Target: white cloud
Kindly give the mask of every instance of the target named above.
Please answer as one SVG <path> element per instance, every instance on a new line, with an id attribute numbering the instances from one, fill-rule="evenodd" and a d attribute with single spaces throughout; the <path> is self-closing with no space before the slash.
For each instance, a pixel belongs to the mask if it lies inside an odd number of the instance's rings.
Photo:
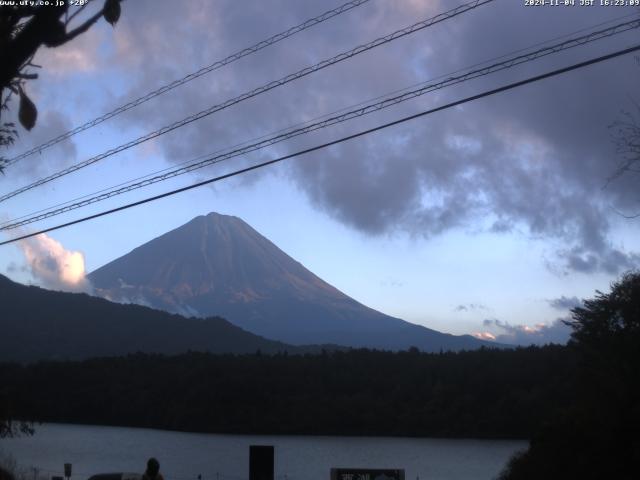
<path id="1" fill-rule="evenodd" d="M 31 238 L 19 241 L 19 246 L 25 257 L 30 271 L 33 276 L 43 287 L 58 290 L 78 292 L 90 290 L 90 284 L 86 278 L 85 261 L 83 252 L 66 250 L 60 242 L 44 234 L 42 234 Z"/>
<path id="2" fill-rule="evenodd" d="M 495 341 L 497 337 L 489 332 L 476 332 L 472 334 L 474 335 L 473 336 L 479 339 L 484 340 Z"/>
<path id="3" fill-rule="evenodd" d="M 496 319 L 485 319 L 483 322 L 483 327 L 493 329 L 495 333 L 484 331 L 473 333 L 476 338 L 487 340 L 495 340 L 496 342 L 517 345 L 543 345 L 552 343 L 557 344 L 564 344 L 568 341 L 571 331 L 570 327 L 564 324 L 564 319 L 559 318 L 550 323 L 540 323 L 533 325 L 515 325 Z"/>

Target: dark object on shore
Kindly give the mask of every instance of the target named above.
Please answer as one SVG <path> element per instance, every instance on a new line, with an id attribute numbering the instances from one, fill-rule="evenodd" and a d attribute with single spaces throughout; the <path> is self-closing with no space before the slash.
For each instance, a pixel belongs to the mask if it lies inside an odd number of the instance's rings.
<path id="1" fill-rule="evenodd" d="M 152 457 L 147 461 L 147 468 L 145 472 L 142 477 L 143 480 L 164 480 L 161 474 L 159 473 L 160 465 L 158 460 Z"/>
<path id="2" fill-rule="evenodd" d="M 405 480 L 405 469 L 378 469 L 346 468 L 331 468 L 331 480 L 338 480 L 368 478 L 376 480 Z"/>
<path id="3" fill-rule="evenodd" d="M 121 473 L 108 473 L 98 474 L 91 476 L 88 480 L 142 480 L 142 475 L 135 473 L 125 473 L 119 472 Z"/>
<path id="4" fill-rule="evenodd" d="M 249 480 L 274 480 L 274 446 L 270 445 L 250 445 Z"/>

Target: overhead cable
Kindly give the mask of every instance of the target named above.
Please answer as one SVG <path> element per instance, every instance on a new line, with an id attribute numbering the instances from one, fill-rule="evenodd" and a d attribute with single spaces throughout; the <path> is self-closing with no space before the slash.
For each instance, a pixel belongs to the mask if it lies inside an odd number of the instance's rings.
<path id="1" fill-rule="evenodd" d="M 88 198 L 23 219 L 0 224 L 0 230 L 10 230 L 55 216 L 144 187 L 181 175 L 288 140 L 295 137 L 334 125 L 384 109 L 440 89 L 503 70 L 572 48 L 623 33 L 632 29 L 640 28 L 640 19 L 636 19 L 578 37 L 504 60 L 460 75 L 450 77 L 441 82 L 424 84 L 413 90 L 333 116 L 317 122 L 309 124 L 221 154 L 214 155 L 178 168 L 113 189 Z"/>
<path id="2" fill-rule="evenodd" d="M 475 0 L 382 37 L 348 51 L 286 76 L 219 104 L 213 106 L 152 132 L 81 162 L 73 165 L 21 188 L 0 196 L 0 203 L 15 196 L 91 165 L 106 158 L 194 122 L 226 108 L 299 79 L 377 47 L 388 43 L 464 13 L 495 0 Z"/>
<path id="3" fill-rule="evenodd" d="M 300 24 L 286 30 L 230 55 L 223 59 L 204 67 L 181 78 L 150 92 L 115 109 L 30 149 L 6 161 L 6 167 L 35 153 L 39 153 L 48 148 L 79 133 L 102 123 L 118 115 L 204 75 L 252 54 L 323 22 L 362 5 L 371 0 L 352 0 L 334 9 L 325 12 Z"/>
<path id="4" fill-rule="evenodd" d="M 187 186 L 91 215 L 1 242 L 0 246 L 84 222 L 131 208 L 226 179 L 316 151 L 382 130 L 425 116 L 466 103 L 532 83 L 628 54 L 640 50 L 640 44 L 631 47 L 555 70 L 519 81 L 515 82 L 456 101 L 390 122 L 347 136 L 290 154 L 244 168 Z"/>

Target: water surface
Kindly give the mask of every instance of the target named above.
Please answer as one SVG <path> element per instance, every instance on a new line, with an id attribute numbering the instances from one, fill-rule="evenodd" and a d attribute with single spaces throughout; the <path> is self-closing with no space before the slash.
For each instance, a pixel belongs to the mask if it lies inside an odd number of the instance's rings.
<path id="1" fill-rule="evenodd" d="M 513 453 L 526 447 L 526 441 L 462 440 L 370 437 L 226 435 L 187 433 L 147 429 L 57 424 L 38 425 L 35 436 L 0 440 L 0 454 L 12 456 L 21 467 L 35 467 L 43 476 L 62 475 L 64 463 L 73 463 L 73 480 L 85 480 L 94 473 L 117 472 L 143 472 L 147 458 L 154 456 L 159 459 L 165 480 L 196 480 L 199 474 L 203 480 L 235 480 L 248 479 L 249 445 L 275 445 L 275 473 L 278 480 L 328 480 L 331 467 L 405 468 L 406 480 L 487 480 L 495 478 Z"/>

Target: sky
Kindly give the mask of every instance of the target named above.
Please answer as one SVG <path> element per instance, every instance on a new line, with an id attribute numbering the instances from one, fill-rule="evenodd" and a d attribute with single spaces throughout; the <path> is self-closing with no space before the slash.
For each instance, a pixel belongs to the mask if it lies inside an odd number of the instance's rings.
<path id="1" fill-rule="evenodd" d="M 561 322 L 575 306 L 640 264 L 640 218 L 625 218 L 640 212 L 639 177 L 629 174 L 609 181 L 621 162 L 611 125 L 628 113 L 639 114 L 640 55 L 635 53 L 458 106 L 263 169 L 22 242 L 0 247 L 0 272 L 17 281 L 61 290 L 92 291 L 83 275 L 199 215 L 215 212 L 238 216 L 311 271 L 360 302 L 385 313 L 441 331 L 523 344 L 566 341 L 569 331 Z M 523 1 L 497 0 L 235 105 L 1 203 L 0 222 L 7 221 L 428 81 L 525 49 L 529 50 L 639 17 L 639 7 L 562 6 L 529 7 Z M 40 48 L 34 60 L 40 78 L 25 85 L 39 112 L 37 124 L 31 132 L 21 130 L 15 145 L 1 154 L 9 158 L 160 87 L 341 4 L 339 0 L 189 0 L 138 0 L 123 2 L 121 19 L 113 28 L 103 20 L 69 44 L 54 49 Z M 350 11 L 188 83 L 7 168 L 0 184 L 1 195 L 279 78 L 463 4 L 448 0 L 371 0 Z M 52 226 L 338 138 L 515 81 L 637 44 L 640 35 L 634 30 L 431 93 L 390 108 L 25 227 L 18 231 L 0 232 L 0 240 Z M 3 119 L 18 115 L 15 98 Z M 100 1 L 78 16 L 90 15 Z"/>

